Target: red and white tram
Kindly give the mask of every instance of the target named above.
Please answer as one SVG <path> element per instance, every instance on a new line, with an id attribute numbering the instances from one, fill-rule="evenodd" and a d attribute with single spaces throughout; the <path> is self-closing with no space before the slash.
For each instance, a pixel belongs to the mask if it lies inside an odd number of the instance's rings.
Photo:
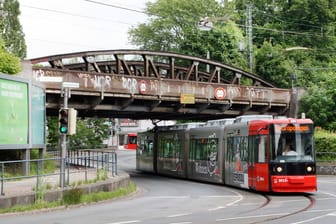
<path id="1" fill-rule="evenodd" d="M 125 136 L 125 140 L 126 144 L 125 142 L 124 147 L 126 149 L 132 150 L 136 150 L 137 146 L 137 133 L 129 133 Z"/>
<path id="2" fill-rule="evenodd" d="M 223 184 L 265 192 L 313 192 L 317 190 L 314 146 L 313 141 L 313 122 L 309 119 L 296 119 L 288 118 L 274 119 L 269 116 L 243 116 L 236 119 L 227 119 L 211 121 L 204 123 L 190 123 L 171 126 L 157 127 L 150 131 L 138 134 L 137 147 L 137 170 L 191 179 Z"/>

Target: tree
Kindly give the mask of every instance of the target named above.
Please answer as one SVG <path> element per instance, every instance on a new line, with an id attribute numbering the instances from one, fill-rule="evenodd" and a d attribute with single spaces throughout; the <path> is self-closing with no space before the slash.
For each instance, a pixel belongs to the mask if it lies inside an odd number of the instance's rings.
<path id="1" fill-rule="evenodd" d="M 20 58 L 26 58 L 26 45 L 23 32 L 22 27 L 18 18 L 20 14 L 19 2 L 16 0 L 0 0 L 0 29 L 1 33 L 0 37 L 4 40 L 4 45 L 7 51 L 15 55 Z"/>
<path id="2" fill-rule="evenodd" d="M 236 24 L 231 21 L 237 16 L 233 9 L 233 5 L 228 1 L 224 1 L 224 6 L 213 0 L 157 0 L 159 1 L 147 3 L 146 13 L 150 16 L 149 22 L 141 24 L 129 31 L 130 39 L 133 44 L 138 46 L 142 49 L 147 49 L 161 51 L 172 51 L 200 57 L 205 57 L 208 50 L 212 59 L 224 63 L 232 64 L 238 66 L 245 66 L 244 55 L 238 51 L 238 42 L 242 40 L 243 36 L 241 31 Z M 198 25 L 199 20 L 207 16 L 214 21 L 214 29 L 208 32 L 199 30 Z"/>
<path id="3" fill-rule="evenodd" d="M 14 55 L 6 51 L 3 45 L 3 42 L 0 37 L 0 72 L 7 74 L 14 74 L 18 73 L 21 69 L 20 59 Z"/>
<path id="4" fill-rule="evenodd" d="M 107 123 L 107 119 L 99 119 L 89 118 L 84 120 L 80 119 L 77 119 L 77 127 L 76 134 L 69 137 L 69 149 L 87 149 L 92 148 L 90 149 L 98 148 L 102 147 L 103 141 L 108 138 L 109 134 L 109 127 Z M 53 148 L 57 148 L 59 144 L 58 123 L 58 118 L 54 117 L 48 117 L 48 133 L 47 137 L 48 147 Z"/>
<path id="5" fill-rule="evenodd" d="M 103 140 L 107 139 L 109 135 L 109 127 L 107 123 L 107 119 L 101 119 L 87 118 L 89 119 L 82 120 L 78 119 L 77 122 L 77 131 L 76 135 L 70 136 L 70 143 L 69 145 L 71 149 L 90 149 L 101 148 L 103 144 Z"/>
<path id="6" fill-rule="evenodd" d="M 295 62 L 287 58 L 284 52 L 283 46 L 279 45 L 274 46 L 269 42 L 265 41 L 261 47 L 255 51 L 256 71 L 257 74 L 260 74 L 260 76 L 279 87 L 290 88 L 290 75 L 295 72 L 294 70 L 295 66 Z"/>

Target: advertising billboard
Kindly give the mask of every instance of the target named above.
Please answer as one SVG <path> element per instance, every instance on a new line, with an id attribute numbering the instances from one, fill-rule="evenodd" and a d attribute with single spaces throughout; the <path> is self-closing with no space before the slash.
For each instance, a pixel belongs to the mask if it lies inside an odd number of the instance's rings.
<path id="1" fill-rule="evenodd" d="M 0 144 L 8 145 L 15 144 L 29 144 L 29 113 L 28 108 L 29 104 L 28 91 L 28 83 L 11 80 L 4 79 L 0 77 L 0 137 Z"/>
<path id="2" fill-rule="evenodd" d="M 32 105 L 31 109 L 32 127 L 32 141 L 33 147 L 37 147 L 40 145 L 44 145 L 45 143 L 45 122 L 46 118 L 45 113 L 46 115 L 45 102 L 46 98 L 44 89 L 40 87 L 33 85 L 32 84 L 31 93 Z"/>
<path id="3" fill-rule="evenodd" d="M 45 145 L 46 111 L 45 104 L 46 98 L 45 89 L 39 84 L 33 83 L 29 80 L 18 77 L 0 74 L 0 149 L 16 149 L 39 148 L 43 148 Z"/>

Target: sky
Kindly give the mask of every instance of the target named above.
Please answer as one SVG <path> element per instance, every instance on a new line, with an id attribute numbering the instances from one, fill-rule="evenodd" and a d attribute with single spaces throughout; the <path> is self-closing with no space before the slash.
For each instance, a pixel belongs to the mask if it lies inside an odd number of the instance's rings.
<path id="1" fill-rule="evenodd" d="M 148 0 L 49 0 L 19 0 L 21 13 L 20 20 L 25 37 L 27 48 L 27 59 L 59 54 L 96 50 L 136 49 L 129 42 L 127 33 L 131 27 L 137 26 L 138 24 L 146 22 L 148 18 L 146 14 L 142 13 Z"/>

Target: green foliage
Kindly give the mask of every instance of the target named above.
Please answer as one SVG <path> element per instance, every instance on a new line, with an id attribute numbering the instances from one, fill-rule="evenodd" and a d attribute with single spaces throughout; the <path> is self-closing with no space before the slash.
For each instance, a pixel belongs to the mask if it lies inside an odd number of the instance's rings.
<path id="1" fill-rule="evenodd" d="M 63 194 L 62 200 L 63 204 L 68 205 L 77 204 L 81 202 L 81 199 L 84 193 L 82 189 L 76 188 L 72 188 L 72 189 L 64 191 Z"/>
<path id="2" fill-rule="evenodd" d="M 107 169 L 105 168 L 101 169 L 98 169 L 96 175 L 96 181 L 102 180 L 106 180 L 108 178 Z"/>
<path id="3" fill-rule="evenodd" d="M 18 0 L 2 0 L 0 3 L 0 12 L 1 10 L 0 17 L 0 36 L 4 41 L 4 46 L 7 51 L 20 58 L 25 58 L 26 54 L 26 44 L 24 38 L 24 34 L 22 30 L 22 27 L 19 20 L 20 10 L 20 6 Z M 8 73 L 6 74 L 14 74 L 18 72 Z"/>
<path id="4" fill-rule="evenodd" d="M 47 154 L 44 154 L 43 157 L 45 160 L 37 162 L 31 162 L 30 165 L 30 171 L 31 175 L 33 175 L 37 174 L 37 167 L 39 167 L 39 174 L 50 173 L 54 172 L 54 171 L 56 168 L 56 161 L 52 159 L 48 159 L 51 157 Z M 32 149 L 30 152 L 30 156 L 31 160 L 35 160 L 40 159 L 39 156 L 39 150 L 35 149 Z M 42 168 L 44 169 L 41 169 Z"/>
<path id="5" fill-rule="evenodd" d="M 20 59 L 14 55 L 10 53 L 9 53 L 4 49 L 3 42 L 0 37 L 0 72 L 7 74 L 15 74 L 19 72 L 20 72 L 21 68 Z"/>
<path id="6" fill-rule="evenodd" d="M 137 27 L 131 29 L 129 33 L 131 42 L 142 49 L 146 49 L 168 51 L 173 51 L 187 54 L 195 56 L 205 57 L 207 52 L 210 51 L 210 57 L 215 60 L 240 66 L 244 66 L 244 60 L 232 60 L 235 58 L 243 58 L 237 49 L 238 43 L 243 37 L 242 33 L 236 24 L 230 22 L 230 19 L 235 17 L 235 13 L 232 7 L 220 7 L 220 4 L 214 0 L 158 0 L 157 2 L 148 2 L 146 11 L 150 18 L 149 22 L 141 24 Z M 206 17 L 221 17 L 227 24 L 222 26 L 219 22 L 219 28 L 208 32 L 198 30 L 198 23 L 200 19 Z"/>
<path id="7" fill-rule="evenodd" d="M 315 145 L 315 149 L 318 163 L 319 162 L 328 162 L 335 161 L 336 159 L 336 134 L 333 132 L 322 130 L 315 130 L 314 139 Z"/>
<path id="8" fill-rule="evenodd" d="M 103 119 L 87 118 L 89 119 L 82 120 L 78 119 L 77 122 L 77 131 L 76 135 L 70 136 L 70 143 L 69 145 L 71 149 L 83 149 L 87 148 L 91 149 L 98 148 L 102 147 L 103 140 L 108 138 L 109 134 L 109 127 L 107 123 L 107 119 Z"/>
<path id="9" fill-rule="evenodd" d="M 293 73 L 293 68 L 295 63 L 291 60 L 286 58 L 286 55 L 284 55 L 283 47 L 280 45 L 271 46 L 273 45 L 269 42 L 265 41 L 262 46 L 255 51 L 255 60 L 257 61 L 256 70 L 257 74 L 260 74 L 264 79 L 269 81 L 269 82 L 273 83 L 277 86 L 284 88 L 290 88 L 290 74 Z"/>
<path id="10" fill-rule="evenodd" d="M 109 135 L 109 128 L 108 124 L 107 119 L 87 118 L 89 119 L 77 119 L 77 123 L 76 134 L 69 137 L 69 149 L 75 150 L 80 149 L 92 149 L 99 148 L 103 147 L 103 140 L 107 139 Z M 58 122 L 58 117 L 48 117 L 48 131 L 47 140 L 48 148 L 56 149 L 59 145 Z"/>
<path id="11" fill-rule="evenodd" d="M 315 85 L 308 88 L 307 92 L 301 101 L 301 112 L 305 112 L 307 116 L 313 119 L 315 123 L 315 125 L 320 126 L 328 130 L 336 130 L 336 119 L 335 121 L 336 113 L 336 77 L 333 75 L 328 75 L 328 74 L 320 77 L 320 81 L 315 83 Z"/>

